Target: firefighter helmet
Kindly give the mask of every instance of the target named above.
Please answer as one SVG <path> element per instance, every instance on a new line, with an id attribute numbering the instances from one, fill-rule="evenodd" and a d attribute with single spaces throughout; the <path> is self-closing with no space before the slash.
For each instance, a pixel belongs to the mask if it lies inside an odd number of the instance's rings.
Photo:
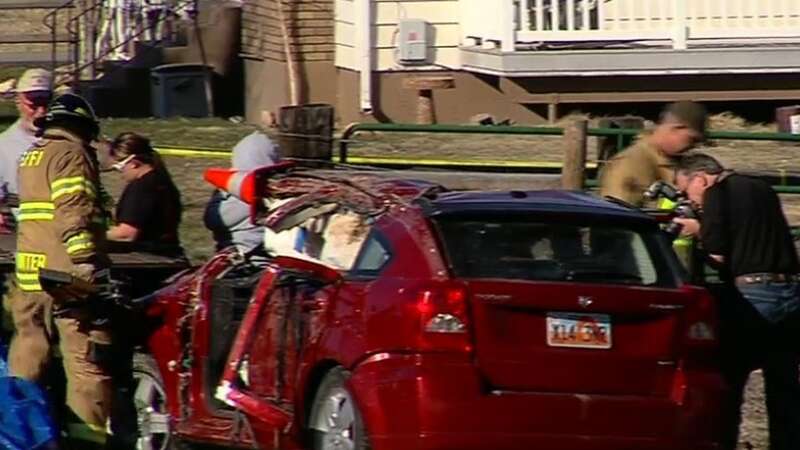
<path id="1" fill-rule="evenodd" d="M 34 125 L 40 128 L 44 128 L 56 123 L 71 123 L 85 127 L 90 133 L 92 138 L 95 138 L 99 132 L 99 126 L 97 118 L 93 109 L 89 103 L 79 95 L 68 93 L 56 98 L 51 102 L 45 115 L 35 120 Z"/>

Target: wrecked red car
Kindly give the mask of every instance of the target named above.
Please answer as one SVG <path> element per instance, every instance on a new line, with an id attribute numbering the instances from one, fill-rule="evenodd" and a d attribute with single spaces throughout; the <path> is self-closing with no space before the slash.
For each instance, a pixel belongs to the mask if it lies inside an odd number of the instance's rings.
<path id="1" fill-rule="evenodd" d="M 427 182 L 391 179 L 377 174 L 304 171 L 285 164 L 262 169 L 234 181 L 242 195 L 253 203 L 253 218 L 266 226 L 264 250 L 245 256 L 232 249 L 218 253 L 200 268 L 182 275 L 149 299 L 148 315 L 159 324 L 149 340 L 149 355 L 138 356 L 138 371 L 147 375 L 139 388 L 153 392 L 139 423 L 151 448 L 198 443 L 254 448 L 365 449 L 717 449 L 721 426 L 718 417 L 725 388 L 713 359 L 718 337 L 713 300 L 704 289 L 690 286 L 656 221 L 644 214 L 584 194 L 558 191 L 522 192 L 451 192 Z"/>

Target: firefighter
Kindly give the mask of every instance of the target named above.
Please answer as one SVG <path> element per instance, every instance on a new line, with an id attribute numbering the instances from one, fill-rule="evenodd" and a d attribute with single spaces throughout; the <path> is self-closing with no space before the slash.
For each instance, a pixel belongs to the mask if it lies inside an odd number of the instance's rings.
<path id="1" fill-rule="evenodd" d="M 707 113 L 705 107 L 697 103 L 684 101 L 670 104 L 662 111 L 658 125 L 649 133 L 641 137 L 634 145 L 612 158 L 606 165 L 600 177 L 600 192 L 602 196 L 610 196 L 639 207 L 644 205 L 644 193 L 653 182 L 660 180 L 673 184 L 675 161 L 679 155 L 689 150 L 705 139 L 707 123 Z"/>
<path id="2" fill-rule="evenodd" d="M 98 137 L 98 122 L 90 105 L 78 95 L 66 94 L 57 98 L 50 104 L 47 114 L 35 122 L 42 131 L 41 139 L 22 156 L 18 167 L 20 206 L 16 262 L 16 282 L 9 301 L 15 329 L 9 352 L 9 370 L 11 375 L 34 381 L 41 381 L 51 354 L 51 343 L 56 334 L 66 377 L 66 410 L 63 418 L 69 448 L 83 449 L 104 448 L 106 439 L 106 427 L 110 409 L 111 381 L 107 364 L 111 347 L 110 334 L 88 301 L 70 301 L 68 308 L 62 299 L 55 299 L 43 290 L 38 277 L 40 268 L 69 272 L 78 277 L 92 281 L 98 271 L 108 266 L 107 258 L 101 250 L 105 236 L 104 213 L 100 199 L 100 184 L 97 157 L 89 143 Z"/>

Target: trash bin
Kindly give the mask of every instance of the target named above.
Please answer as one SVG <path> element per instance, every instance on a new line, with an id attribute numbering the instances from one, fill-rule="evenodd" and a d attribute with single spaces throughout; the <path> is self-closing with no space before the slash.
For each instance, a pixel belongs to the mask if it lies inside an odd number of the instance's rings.
<path id="1" fill-rule="evenodd" d="M 326 104 L 303 104 L 305 105 L 285 106 L 280 108 L 278 120 L 279 133 L 279 144 L 281 151 L 281 156 L 307 159 L 330 160 L 332 156 L 334 121 L 334 109 L 332 105 Z"/>
<path id="2" fill-rule="evenodd" d="M 196 117 L 208 117 L 211 113 L 212 109 L 210 96 L 211 92 L 206 93 L 206 86 L 211 90 L 211 68 L 200 64 L 168 64 L 155 67 L 151 70 L 151 95 L 152 115 L 159 118 L 163 118 L 175 116 Z"/>

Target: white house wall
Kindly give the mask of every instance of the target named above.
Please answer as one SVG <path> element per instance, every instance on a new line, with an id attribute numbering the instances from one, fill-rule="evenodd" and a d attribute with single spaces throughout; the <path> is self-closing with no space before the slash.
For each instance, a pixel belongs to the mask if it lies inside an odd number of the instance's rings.
<path id="1" fill-rule="evenodd" d="M 459 0 L 372 0 L 373 22 L 372 27 L 373 41 L 374 71 L 425 70 L 447 68 L 460 68 L 460 52 Z M 423 66 L 403 66 L 396 61 L 397 33 L 397 25 L 402 18 L 426 20 L 430 24 L 428 52 L 432 64 Z M 335 0 L 335 20 L 336 66 L 355 70 L 359 70 L 356 43 L 355 16 L 355 0 Z"/>

